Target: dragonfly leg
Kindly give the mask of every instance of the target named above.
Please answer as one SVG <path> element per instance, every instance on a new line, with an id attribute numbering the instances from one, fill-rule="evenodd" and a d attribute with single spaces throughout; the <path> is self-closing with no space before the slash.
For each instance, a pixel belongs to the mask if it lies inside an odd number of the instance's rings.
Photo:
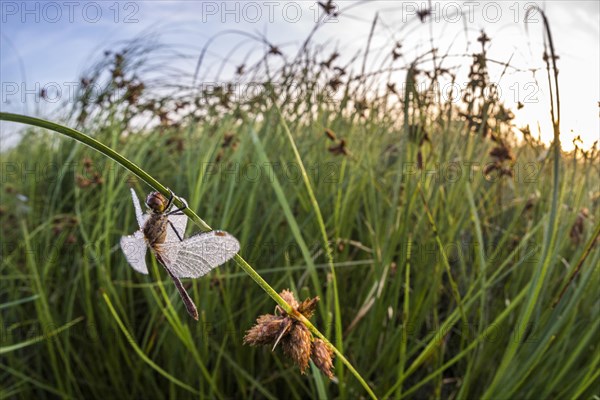
<path id="1" fill-rule="evenodd" d="M 167 188 L 170 194 L 167 204 L 165 208 L 165 210 L 167 210 L 171 207 L 174 196 L 174 194 L 171 190 L 170 188 Z"/>
<path id="2" fill-rule="evenodd" d="M 187 208 L 187 203 L 180 198 L 178 196 L 178 198 L 184 206 L 168 212 L 167 215 L 172 215 L 174 214 L 181 215 L 183 210 Z M 165 210 L 168 210 L 169 208 L 172 204 L 173 198 L 175 197 L 173 193 L 170 189 L 168 189 L 170 193 L 170 198 L 169 198 L 167 206 L 166 205 Z"/>
<path id="3" fill-rule="evenodd" d="M 168 221 L 168 222 L 170 226 L 173 230 L 177 236 L 180 241 L 183 241 L 183 239 L 175 227 L 173 223 L 169 220 Z"/>
<path id="4" fill-rule="evenodd" d="M 186 202 L 179 198 L 178 198 L 184 205 L 183 207 L 167 212 L 166 215 L 180 215 L 184 214 L 182 212 L 187 206 Z M 167 210 L 172 206 L 174 197 L 175 197 L 174 193 L 168 188 L 168 190 L 170 194 L 167 205 L 164 210 Z M 173 224 L 169 219 L 169 224 L 177 236 L 180 241 L 184 241 L 182 237 Z"/>

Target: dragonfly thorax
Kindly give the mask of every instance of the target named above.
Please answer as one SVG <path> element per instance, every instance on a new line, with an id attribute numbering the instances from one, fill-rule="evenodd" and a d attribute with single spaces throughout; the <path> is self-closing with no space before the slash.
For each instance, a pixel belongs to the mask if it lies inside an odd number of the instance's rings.
<path id="1" fill-rule="evenodd" d="M 168 226 L 168 219 L 167 215 L 160 213 L 150 213 L 147 220 L 142 228 L 142 231 L 147 241 L 149 246 L 152 247 L 158 244 L 165 243 Z"/>

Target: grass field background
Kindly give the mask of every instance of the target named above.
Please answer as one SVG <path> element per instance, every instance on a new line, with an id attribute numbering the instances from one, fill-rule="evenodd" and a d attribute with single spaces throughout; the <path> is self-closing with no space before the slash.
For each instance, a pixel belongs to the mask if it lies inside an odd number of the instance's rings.
<path id="1" fill-rule="evenodd" d="M 228 231 L 240 240 L 242 257 L 278 292 L 289 287 L 299 298 L 321 297 L 313 322 L 350 361 L 378 397 L 387 398 L 590 399 L 599 397 L 598 297 L 600 254 L 598 248 L 600 175 L 596 150 L 556 154 L 529 135 L 517 142 L 506 111 L 497 100 L 485 98 L 474 83 L 472 95 L 459 103 L 439 103 L 415 88 L 374 98 L 360 95 L 373 84 L 369 80 L 339 77 L 343 95 L 330 102 L 317 88 L 334 84 L 338 74 L 325 64 L 330 54 L 305 52 L 306 56 L 263 78 L 263 91 L 250 99 L 237 99 L 224 89 L 203 93 L 203 104 L 194 93 L 162 94 L 135 74 L 145 66 L 137 43 L 127 51 L 110 53 L 86 78 L 111 80 L 126 93 L 115 101 L 108 96 L 92 104 L 84 91 L 64 125 L 73 126 L 122 154 L 189 202 L 189 207 L 213 227 Z M 154 259 L 147 277 L 130 269 L 118 245 L 120 237 L 137 229 L 128 188 L 143 196 L 152 189 L 113 161 L 90 148 L 51 131 L 30 127 L 17 146 L 2 153 L 3 169 L 1 222 L 2 248 L 0 301 L 2 334 L 0 353 L 1 398 L 368 398 L 363 387 L 336 358 L 333 382 L 312 366 L 304 376 L 279 350 L 244 346 L 241 339 L 259 315 L 272 313 L 276 303 L 232 261 L 202 279 L 184 281 L 201 314 L 198 323 L 189 318 L 172 282 Z M 406 80 L 433 82 L 445 73 L 440 67 L 425 74 L 418 59 L 406 68 Z M 480 79 L 487 79 L 484 49 L 472 64 Z M 286 81 L 305 84 L 303 95 L 289 98 Z M 330 266 L 319 220 L 321 214 L 334 263 Z M 301 172 L 303 167 L 317 203 L 316 208 Z M 201 229 L 189 223 L 187 235 Z"/>

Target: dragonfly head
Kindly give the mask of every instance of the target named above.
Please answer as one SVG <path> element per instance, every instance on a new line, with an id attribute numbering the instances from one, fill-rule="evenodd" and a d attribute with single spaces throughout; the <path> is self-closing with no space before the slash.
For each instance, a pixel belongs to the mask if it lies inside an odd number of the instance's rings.
<path id="1" fill-rule="evenodd" d="M 148 194 L 145 201 L 147 206 L 155 213 L 162 213 L 166 211 L 166 207 L 169 201 L 159 192 L 155 191 Z"/>

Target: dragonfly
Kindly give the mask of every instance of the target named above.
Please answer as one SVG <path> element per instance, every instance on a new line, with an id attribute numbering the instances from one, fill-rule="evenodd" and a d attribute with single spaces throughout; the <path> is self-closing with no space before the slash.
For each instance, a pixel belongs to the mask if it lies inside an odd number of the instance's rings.
<path id="1" fill-rule="evenodd" d="M 130 266 L 139 273 L 148 274 L 145 258 L 148 249 L 165 269 L 175 285 L 190 316 L 198 321 L 198 313 L 197 308 L 182 284 L 179 278 L 197 278 L 205 275 L 234 256 L 240 250 L 240 245 L 237 239 L 226 232 L 218 230 L 196 234 L 184 239 L 184 235 L 187 223 L 187 216 L 182 212 L 187 206 L 187 202 L 179 197 L 185 207 L 173 209 L 173 193 L 167 198 L 159 192 L 152 192 L 146 197 L 145 202 L 147 209 L 147 213 L 142 213 L 140 202 L 133 188 L 130 189 L 137 222 L 140 229 L 130 235 L 121 237 L 120 246 Z"/>

